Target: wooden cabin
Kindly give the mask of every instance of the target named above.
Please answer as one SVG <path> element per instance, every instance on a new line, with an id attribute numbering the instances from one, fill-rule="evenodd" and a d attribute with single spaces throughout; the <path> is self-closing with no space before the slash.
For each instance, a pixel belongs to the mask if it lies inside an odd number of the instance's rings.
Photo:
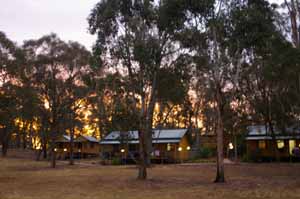
<path id="1" fill-rule="evenodd" d="M 56 153 L 56 157 L 59 159 L 67 159 L 69 157 L 70 147 L 70 136 L 66 135 L 64 135 L 60 136 L 57 140 L 56 138 L 56 147 L 55 149 Z"/>
<path id="2" fill-rule="evenodd" d="M 188 133 L 188 129 L 160 129 L 162 130 L 154 129 L 152 136 L 153 150 L 151 154 L 151 158 L 152 162 L 162 163 L 165 162 L 178 162 L 183 161 L 189 159 L 190 153 L 191 148 L 187 133 Z M 101 152 L 103 159 L 108 160 L 115 158 L 120 158 L 127 161 L 134 160 L 138 159 L 139 155 L 139 148 L 138 131 L 129 131 L 127 132 L 113 131 L 103 139 L 100 142 L 101 148 Z"/>
<path id="3" fill-rule="evenodd" d="M 73 148 L 75 158 L 84 158 L 92 156 L 98 156 L 99 154 L 100 148 L 99 142 L 96 138 L 89 136 L 82 135 L 74 139 L 74 150 Z M 57 153 L 56 157 L 59 159 L 65 159 L 69 158 L 70 150 L 70 136 L 66 135 L 62 135 L 57 139 L 56 143 L 56 147 L 55 149 Z"/>
<path id="4" fill-rule="evenodd" d="M 278 159 L 285 161 L 289 161 L 290 160 L 299 158 L 300 157 L 295 157 L 294 150 L 300 147 L 300 133 L 299 129 L 289 128 L 283 133 L 275 128 L 273 136 L 269 128 L 263 125 L 259 125 L 257 126 L 248 126 L 248 132 L 246 137 L 247 155 L 248 159 L 255 161 L 268 161 Z"/>
<path id="5" fill-rule="evenodd" d="M 75 146 L 75 149 L 78 149 L 76 150 L 84 156 L 82 157 L 91 156 L 99 156 L 100 148 L 99 140 L 93 137 L 84 135 L 82 135 L 76 138 Z"/>

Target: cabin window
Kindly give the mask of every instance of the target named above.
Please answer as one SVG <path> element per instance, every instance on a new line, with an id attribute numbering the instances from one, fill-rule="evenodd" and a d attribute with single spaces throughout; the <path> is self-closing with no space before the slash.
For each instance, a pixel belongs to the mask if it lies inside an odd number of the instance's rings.
<path id="1" fill-rule="evenodd" d="M 171 151 L 172 150 L 172 146 L 169 142 L 167 145 L 167 151 Z"/>
<path id="2" fill-rule="evenodd" d="M 283 140 L 277 140 L 277 148 L 279 149 L 283 149 L 285 145 Z"/>
<path id="3" fill-rule="evenodd" d="M 266 141 L 264 140 L 260 140 L 259 139 L 258 144 L 259 149 L 266 149 Z"/>
<path id="4" fill-rule="evenodd" d="M 290 155 L 293 155 L 293 150 L 296 146 L 296 141 L 294 140 L 289 140 L 289 151 Z"/>
<path id="5" fill-rule="evenodd" d="M 82 147 L 82 143 L 78 143 L 78 149 L 81 149 Z"/>
<path id="6" fill-rule="evenodd" d="M 57 148 L 62 149 L 63 147 L 63 143 L 59 143 L 59 147 Z"/>

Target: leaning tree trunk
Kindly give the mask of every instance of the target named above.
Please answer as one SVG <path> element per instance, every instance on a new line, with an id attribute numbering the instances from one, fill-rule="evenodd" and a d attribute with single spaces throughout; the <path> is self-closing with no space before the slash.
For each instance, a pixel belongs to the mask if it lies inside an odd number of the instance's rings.
<path id="1" fill-rule="evenodd" d="M 153 117 L 153 113 L 155 108 L 156 100 L 156 91 L 157 77 L 157 73 L 155 70 L 153 77 L 151 92 L 151 95 L 149 105 L 147 110 L 146 119 L 146 134 L 145 136 L 146 140 L 145 140 L 147 156 L 146 155 L 146 160 L 147 166 L 150 166 L 151 164 L 151 152 L 153 151 L 152 140 L 152 133 Z"/>
<path id="2" fill-rule="evenodd" d="M 224 171 L 224 156 L 223 151 L 224 153 L 223 146 L 224 145 L 223 138 L 223 126 L 221 106 L 221 96 L 220 91 L 217 91 L 217 170 L 215 182 L 218 183 L 220 183 L 225 182 Z"/>
<path id="3" fill-rule="evenodd" d="M 153 139 L 152 137 L 153 131 L 152 133 L 153 116 L 154 109 L 155 105 L 155 97 L 154 95 L 151 99 L 147 113 L 146 124 L 146 135 L 145 140 L 147 155 L 146 162 L 148 167 L 151 166 L 151 152 L 153 151 L 152 140 Z"/>

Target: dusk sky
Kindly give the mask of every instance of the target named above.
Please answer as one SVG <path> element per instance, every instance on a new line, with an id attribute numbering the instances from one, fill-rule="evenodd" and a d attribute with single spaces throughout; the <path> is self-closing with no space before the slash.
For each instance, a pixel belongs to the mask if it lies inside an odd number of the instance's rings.
<path id="1" fill-rule="evenodd" d="M 89 49 L 90 49 L 95 40 L 96 37 L 89 34 L 87 30 L 88 27 L 87 18 L 91 10 L 99 0 L 0 0 L 0 31 L 4 31 L 10 39 L 20 44 L 25 40 L 32 39 L 36 39 L 44 35 L 52 32 L 57 33 L 60 38 L 66 41 L 71 40 L 77 41 L 84 45 Z M 281 0 L 269 0 L 272 2 L 281 2 Z"/>
<path id="2" fill-rule="evenodd" d="M 78 41 L 90 49 L 95 40 L 95 37 L 89 34 L 87 30 L 88 27 L 87 18 L 91 10 L 99 0 L 0 0 L 0 31 L 4 31 L 10 39 L 20 44 L 25 40 L 32 39 L 36 39 L 44 35 L 52 32 L 57 33 L 60 38 L 66 41 L 71 40 Z"/>

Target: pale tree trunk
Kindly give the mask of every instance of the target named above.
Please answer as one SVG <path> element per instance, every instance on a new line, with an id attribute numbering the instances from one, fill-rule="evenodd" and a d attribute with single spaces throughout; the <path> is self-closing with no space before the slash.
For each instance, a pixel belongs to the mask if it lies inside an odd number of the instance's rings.
<path id="1" fill-rule="evenodd" d="M 217 116 L 216 135 L 217 133 L 217 168 L 216 177 L 214 182 L 216 183 L 220 183 L 225 182 L 224 171 L 224 152 L 223 131 L 223 124 L 222 111 L 223 105 L 221 85 L 222 85 L 222 79 L 220 70 L 216 67 L 220 67 L 220 58 L 218 50 L 219 49 L 217 37 L 217 31 L 215 26 L 214 25 L 212 29 L 213 39 L 213 54 L 215 62 L 214 68 L 212 73 L 213 75 L 214 82 L 211 84 L 214 86 L 215 92 L 215 97 Z"/>
<path id="2" fill-rule="evenodd" d="M 154 79 L 152 86 L 151 98 L 149 104 L 147 111 L 146 122 L 146 136 L 147 134 L 146 141 L 146 142 L 147 157 L 146 162 L 149 167 L 151 164 L 151 152 L 153 151 L 152 142 L 152 132 L 153 118 L 153 114 L 155 106 L 156 100 L 156 91 L 155 93 L 156 87 L 155 89 L 156 83 L 156 73 Z"/>
<path id="3" fill-rule="evenodd" d="M 290 3 L 290 4 L 285 0 L 285 3 L 288 8 L 289 12 L 291 25 L 291 30 L 293 43 L 298 49 L 299 45 L 299 33 L 297 19 L 297 12 L 296 5 L 295 0 L 291 0 Z M 296 0 L 297 3 L 298 4 L 298 0 L 297 2 Z"/>
<path id="4" fill-rule="evenodd" d="M 224 145 L 223 138 L 223 125 L 222 116 L 221 105 L 222 107 L 221 94 L 219 89 L 218 87 L 216 92 L 217 104 L 217 145 L 217 170 L 215 182 L 218 183 L 220 183 L 225 182 L 224 171 L 224 154 L 223 143 Z"/>

